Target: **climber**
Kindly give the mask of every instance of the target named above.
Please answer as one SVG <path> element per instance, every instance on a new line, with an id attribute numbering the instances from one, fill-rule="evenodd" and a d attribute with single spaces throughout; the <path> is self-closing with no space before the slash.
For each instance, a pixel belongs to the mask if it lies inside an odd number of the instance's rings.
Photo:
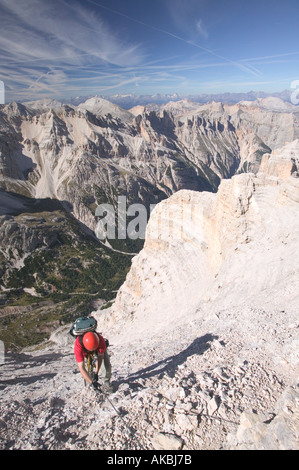
<path id="1" fill-rule="evenodd" d="M 104 380 L 104 387 L 106 390 L 110 390 L 111 368 L 110 359 L 107 350 L 107 342 L 101 334 L 93 331 L 89 331 L 84 334 L 77 336 L 74 347 L 75 358 L 80 372 L 85 381 L 95 390 L 99 390 L 100 386 L 98 383 L 98 375 L 103 362 L 106 372 Z M 93 352 L 96 356 L 96 365 L 94 377 L 93 379 L 90 377 L 85 367 L 84 360 L 87 356 L 89 352 Z"/>

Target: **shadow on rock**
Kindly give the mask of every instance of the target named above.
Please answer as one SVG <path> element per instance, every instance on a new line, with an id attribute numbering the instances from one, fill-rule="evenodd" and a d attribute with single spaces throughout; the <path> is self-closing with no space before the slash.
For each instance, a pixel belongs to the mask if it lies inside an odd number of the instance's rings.
<path id="1" fill-rule="evenodd" d="M 27 385 L 40 381 L 44 380 L 48 380 L 53 378 L 57 375 L 54 373 L 51 373 L 47 374 L 42 374 L 34 376 L 22 377 L 17 377 L 12 379 L 2 380 L 1 379 L 0 386 L 0 390 L 4 390 L 7 386 L 18 385 L 18 384 Z"/>
<path id="2" fill-rule="evenodd" d="M 218 336 L 207 334 L 196 339 L 184 350 L 177 354 L 166 358 L 150 366 L 130 374 L 127 379 L 114 383 L 114 387 L 118 388 L 122 383 L 126 383 L 136 388 L 144 388 L 139 384 L 133 382 L 139 379 L 147 379 L 159 375 L 161 379 L 165 373 L 172 378 L 174 377 L 178 369 L 178 367 L 186 362 L 187 358 L 195 354 L 200 355 L 209 349 L 212 341 L 218 339 Z"/>

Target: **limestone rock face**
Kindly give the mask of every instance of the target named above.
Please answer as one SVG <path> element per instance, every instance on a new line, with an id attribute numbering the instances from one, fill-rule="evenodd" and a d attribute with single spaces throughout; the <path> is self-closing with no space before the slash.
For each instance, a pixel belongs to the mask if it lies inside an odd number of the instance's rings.
<path id="1" fill-rule="evenodd" d="M 210 298 L 215 303 L 219 297 L 227 305 L 231 301 L 235 303 L 253 298 L 268 289 L 273 290 L 277 284 L 293 279 L 297 269 L 297 263 L 293 254 L 297 252 L 299 235 L 298 212 L 299 179 L 291 175 L 294 169 L 293 153 L 297 148 L 298 142 L 279 150 L 262 165 L 266 173 L 236 175 L 229 180 L 222 180 L 217 194 L 192 192 L 186 190 L 180 191 L 156 206 L 151 215 L 147 228 L 144 248 L 133 260 L 126 281 L 119 291 L 112 312 L 112 318 L 126 318 L 138 324 L 142 321 L 150 327 L 156 327 L 175 316 L 185 316 L 202 302 L 208 302 Z"/>
<path id="2" fill-rule="evenodd" d="M 288 178 L 292 173 L 298 172 L 299 166 L 299 139 L 287 144 L 283 149 L 278 149 L 274 150 L 271 154 L 264 154 L 261 163 L 260 168 L 260 172 L 264 172 L 266 176 L 272 176 L 277 177 L 284 180 Z"/>

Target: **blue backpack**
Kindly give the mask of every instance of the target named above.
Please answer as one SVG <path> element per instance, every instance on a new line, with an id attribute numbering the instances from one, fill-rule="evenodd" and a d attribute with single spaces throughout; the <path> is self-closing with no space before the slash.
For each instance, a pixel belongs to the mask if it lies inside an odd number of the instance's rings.
<path id="1" fill-rule="evenodd" d="M 79 336 L 87 332 L 91 331 L 95 331 L 97 327 L 97 321 L 92 317 L 79 317 L 72 326 L 69 332 L 73 337 Z"/>

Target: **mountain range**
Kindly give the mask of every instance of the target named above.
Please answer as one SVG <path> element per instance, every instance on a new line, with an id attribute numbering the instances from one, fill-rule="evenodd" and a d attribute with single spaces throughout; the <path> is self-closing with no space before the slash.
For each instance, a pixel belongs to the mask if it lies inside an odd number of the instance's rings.
<path id="1" fill-rule="evenodd" d="M 167 104 L 170 101 L 174 101 L 189 100 L 201 104 L 214 101 L 229 104 L 235 104 L 241 101 L 254 101 L 260 98 L 275 97 L 279 98 L 286 102 L 292 102 L 292 91 L 288 90 L 284 90 L 280 92 L 268 93 L 262 91 L 236 92 L 229 92 L 214 94 L 205 93 L 189 95 L 181 95 L 177 93 L 169 94 L 162 94 L 158 93 L 151 95 L 121 94 L 116 94 L 109 96 L 100 96 L 100 97 L 118 105 L 125 109 L 129 109 L 138 105 L 146 106 L 154 104 L 159 105 Z M 77 106 L 79 104 L 84 102 L 88 99 L 93 98 L 93 96 L 79 96 L 68 99 L 65 103 Z"/>

